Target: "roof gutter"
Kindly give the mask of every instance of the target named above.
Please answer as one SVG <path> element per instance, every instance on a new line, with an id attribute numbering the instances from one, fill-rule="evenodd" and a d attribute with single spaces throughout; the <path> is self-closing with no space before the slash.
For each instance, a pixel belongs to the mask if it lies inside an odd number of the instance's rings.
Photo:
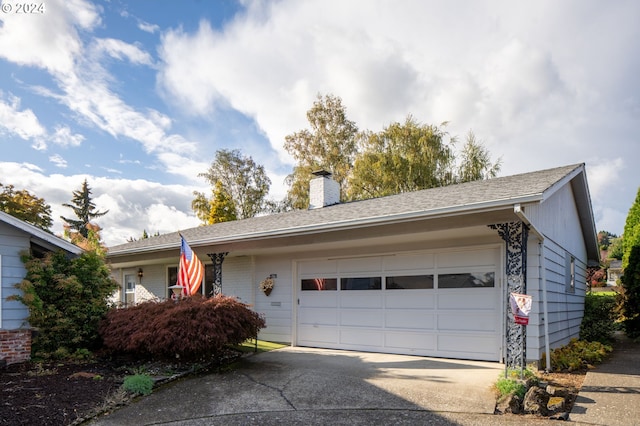
<path id="1" fill-rule="evenodd" d="M 542 288 L 543 304 L 544 326 L 545 354 L 546 358 L 545 369 L 548 372 L 552 370 L 550 354 L 550 350 L 548 317 L 548 301 L 547 294 L 546 269 L 544 251 L 544 242 L 545 238 L 543 234 L 536 228 L 525 214 L 521 204 L 518 203 L 513 206 L 514 212 L 520 219 L 524 223 L 528 226 L 530 230 L 539 239 L 539 263 L 541 284 Z"/>

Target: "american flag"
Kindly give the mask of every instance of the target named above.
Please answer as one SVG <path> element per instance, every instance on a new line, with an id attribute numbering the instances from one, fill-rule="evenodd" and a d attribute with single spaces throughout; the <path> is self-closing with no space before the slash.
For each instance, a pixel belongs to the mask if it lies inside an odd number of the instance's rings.
<path id="1" fill-rule="evenodd" d="M 183 287 L 182 292 L 182 296 L 190 296 L 196 293 L 199 289 L 203 278 L 204 268 L 202 263 L 194 253 L 182 235 L 181 236 L 181 251 L 179 264 L 177 284 Z"/>

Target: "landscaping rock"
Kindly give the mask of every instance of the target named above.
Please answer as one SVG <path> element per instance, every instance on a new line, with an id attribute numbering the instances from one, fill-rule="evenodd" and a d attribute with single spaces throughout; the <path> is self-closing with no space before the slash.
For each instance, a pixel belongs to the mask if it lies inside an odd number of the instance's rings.
<path id="1" fill-rule="evenodd" d="M 549 394 L 543 389 L 537 386 L 534 386 L 529 389 L 525 395 L 523 402 L 523 407 L 524 413 L 528 414 L 532 414 L 544 416 L 548 416 L 549 412 L 547 406 L 549 399 Z"/>
<path id="2" fill-rule="evenodd" d="M 556 413 L 564 410 L 566 405 L 565 402 L 566 404 L 565 398 L 560 396 L 551 396 L 547 405 L 548 410 L 552 413 Z"/>
<path id="3" fill-rule="evenodd" d="M 496 408 L 498 412 L 505 414 L 520 414 L 522 411 L 522 401 L 519 396 L 512 392 L 501 399 L 498 403 Z"/>

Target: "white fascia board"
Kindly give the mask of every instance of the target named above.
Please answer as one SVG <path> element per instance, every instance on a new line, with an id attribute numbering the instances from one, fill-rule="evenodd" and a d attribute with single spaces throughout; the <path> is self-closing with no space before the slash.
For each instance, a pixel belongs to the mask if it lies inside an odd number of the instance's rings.
<path id="1" fill-rule="evenodd" d="M 58 247 L 71 253 L 78 255 L 83 252 L 83 249 L 61 238 L 47 232 L 35 226 L 14 217 L 4 212 L 0 212 L 0 220 L 25 232 L 36 238 Z"/>

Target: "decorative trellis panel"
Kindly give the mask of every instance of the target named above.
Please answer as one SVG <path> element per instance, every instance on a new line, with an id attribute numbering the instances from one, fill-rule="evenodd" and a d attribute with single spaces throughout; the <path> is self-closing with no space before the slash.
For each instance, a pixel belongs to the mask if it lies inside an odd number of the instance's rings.
<path id="1" fill-rule="evenodd" d="M 222 264 L 228 252 L 222 252 L 218 253 L 207 253 L 213 263 L 213 271 L 214 279 L 212 289 L 212 296 L 222 294 Z"/>
<path id="2" fill-rule="evenodd" d="M 507 282 L 505 299 L 507 316 L 506 327 L 506 358 L 505 362 L 507 368 L 524 368 L 526 361 L 526 326 L 515 323 L 514 315 L 509 304 L 509 297 L 510 293 L 526 294 L 526 274 L 528 227 L 522 222 L 511 222 L 491 225 L 490 228 L 495 229 L 505 242 L 506 248 L 506 272 Z"/>

